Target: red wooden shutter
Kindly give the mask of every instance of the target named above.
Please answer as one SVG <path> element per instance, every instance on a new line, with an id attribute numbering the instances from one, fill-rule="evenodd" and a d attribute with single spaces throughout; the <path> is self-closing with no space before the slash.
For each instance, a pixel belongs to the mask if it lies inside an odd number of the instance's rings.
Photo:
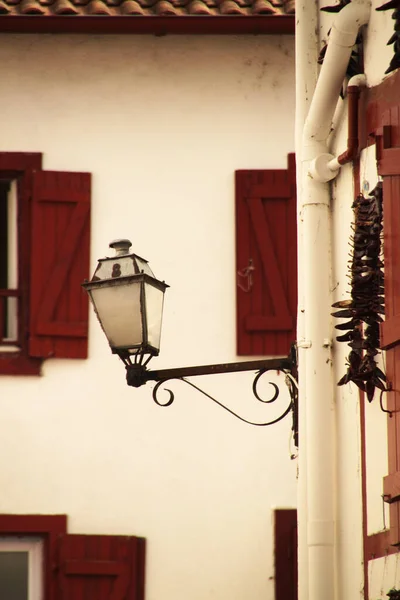
<path id="1" fill-rule="evenodd" d="M 59 561 L 57 570 L 58 590 L 58 600 L 144 600 L 144 575 L 145 553 L 145 539 L 134 537 L 90 535 L 65 535 L 59 539 Z"/>
<path id="2" fill-rule="evenodd" d="M 296 339 L 297 285 L 296 179 L 295 174 L 295 156 L 291 153 L 288 158 L 288 170 L 268 170 L 236 171 L 236 251 L 237 287 L 237 354 L 242 355 L 288 355 L 291 343 Z"/>
<path id="3" fill-rule="evenodd" d="M 390 503 L 390 545 L 396 545 L 400 544 L 400 420 L 400 280 L 399 276 L 400 250 L 400 132 L 399 107 L 396 107 L 383 116 L 383 128 L 377 132 L 377 147 L 378 172 L 383 178 L 383 210 L 384 232 L 385 280 L 385 322 L 381 324 L 381 347 L 386 349 L 386 369 L 387 379 L 394 390 L 388 393 L 388 408 L 392 413 L 392 417 L 388 419 L 388 457 L 389 475 L 384 478 L 384 499 Z"/>
<path id="4" fill-rule="evenodd" d="M 90 217 L 90 174 L 46 171 L 36 171 L 33 180 L 31 264 L 30 321 L 29 355 L 37 357 L 87 358 L 88 312 L 88 300 L 80 285 L 89 274 Z"/>
<path id="5" fill-rule="evenodd" d="M 298 596 L 298 572 L 297 549 L 297 509 L 277 509 L 275 512 L 275 558 L 275 600 L 297 600 Z"/>

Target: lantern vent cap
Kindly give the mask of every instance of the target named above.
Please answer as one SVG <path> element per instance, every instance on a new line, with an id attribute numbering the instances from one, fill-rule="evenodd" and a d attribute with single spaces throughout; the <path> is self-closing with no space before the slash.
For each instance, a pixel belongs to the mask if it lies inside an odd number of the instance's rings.
<path id="1" fill-rule="evenodd" d="M 116 256 L 121 256 L 128 255 L 130 251 L 130 249 L 132 245 L 131 241 L 128 239 L 117 239 L 110 242 L 109 247 L 114 249 L 116 253 Z"/>

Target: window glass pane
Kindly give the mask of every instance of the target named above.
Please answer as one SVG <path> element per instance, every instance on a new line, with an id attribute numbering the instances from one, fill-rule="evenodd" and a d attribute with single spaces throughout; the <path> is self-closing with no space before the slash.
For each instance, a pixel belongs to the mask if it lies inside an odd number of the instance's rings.
<path id="1" fill-rule="evenodd" d="M 0 552 L 0 598 L 6 600 L 28 600 L 28 552 L 6 552 Z"/>
<path id="2" fill-rule="evenodd" d="M 0 289 L 7 290 L 17 290 L 18 283 L 17 252 L 17 203 L 16 182 L 0 180 Z M 17 341 L 17 321 L 18 301 L 16 297 L 7 297 L 0 294 L 0 341 L 13 342 Z"/>
<path id="3" fill-rule="evenodd" d="M 0 288 L 7 289 L 8 287 L 8 204 L 9 182 L 3 181 L 0 180 Z M 7 318 L 6 299 L 0 296 L 0 340 L 7 337 Z"/>
<path id="4" fill-rule="evenodd" d="M 17 327 L 17 323 L 18 299 L 15 297 L 10 297 L 6 299 L 6 305 L 7 309 L 6 314 L 7 318 L 6 325 L 6 333 L 5 338 L 9 341 L 17 341 L 17 334 L 18 336 Z"/>
<path id="5" fill-rule="evenodd" d="M 17 262 L 18 258 L 17 251 L 18 246 L 17 241 L 17 190 L 16 181 L 11 181 L 9 185 L 9 190 L 7 199 L 8 213 L 8 253 L 7 251 L 8 263 L 7 267 L 8 273 L 8 289 L 17 289 L 18 285 L 18 273 Z"/>
<path id="6" fill-rule="evenodd" d="M 0 180 L 0 288 L 8 288 L 8 204 L 9 182 Z"/>

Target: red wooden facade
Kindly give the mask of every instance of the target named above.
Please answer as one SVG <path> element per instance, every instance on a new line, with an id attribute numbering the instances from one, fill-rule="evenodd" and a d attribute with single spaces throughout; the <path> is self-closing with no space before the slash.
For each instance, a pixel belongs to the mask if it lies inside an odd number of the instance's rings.
<path id="1" fill-rule="evenodd" d="M 363 432 L 363 480 L 365 560 L 366 567 L 369 560 L 397 552 L 400 544 L 400 273 L 399 269 L 400 259 L 400 82 L 400 76 L 398 72 L 379 85 L 364 92 L 362 106 L 363 116 L 360 120 L 360 135 L 362 148 L 376 142 L 377 173 L 383 178 L 383 205 L 384 227 L 383 231 L 385 272 L 385 321 L 381 326 L 381 347 L 386 350 L 386 372 L 389 391 L 387 395 L 388 423 L 388 473 L 383 482 L 383 499 L 390 504 L 390 529 L 368 536 L 367 532 L 366 487 L 365 435 Z M 364 431 L 363 414 L 362 415 L 362 431 Z"/>
<path id="2" fill-rule="evenodd" d="M 236 251 L 237 287 L 237 351 L 239 355 L 258 355 L 281 356 L 289 354 L 291 344 L 296 338 L 297 288 L 297 239 L 296 216 L 296 179 L 294 154 L 289 154 L 288 170 L 242 170 L 236 172 Z"/>
<path id="3" fill-rule="evenodd" d="M 400 125 L 399 117 L 400 106 L 395 106 L 382 115 L 382 126 L 376 131 L 378 172 L 383 178 L 384 220 L 385 285 L 385 321 L 381 327 L 381 345 L 386 351 L 386 369 L 388 382 L 394 391 L 388 393 L 388 410 L 392 411 L 392 417 L 388 419 L 389 463 L 389 474 L 384 480 L 384 499 L 390 503 L 390 532 L 389 541 L 391 545 L 400 545 L 400 450 L 398 446 L 400 439 L 400 306 L 400 279 L 399 275 L 400 255 L 400 212 L 399 208 L 400 196 Z"/>

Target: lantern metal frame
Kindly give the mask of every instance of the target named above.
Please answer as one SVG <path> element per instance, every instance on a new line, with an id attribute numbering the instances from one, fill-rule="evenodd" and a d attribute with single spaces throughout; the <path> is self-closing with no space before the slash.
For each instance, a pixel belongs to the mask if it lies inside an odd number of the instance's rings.
<path id="1" fill-rule="evenodd" d="M 149 360 L 143 363 L 142 358 L 135 354 L 133 363 L 132 356 L 127 357 L 118 353 L 125 364 L 127 385 L 138 388 L 150 381 L 156 382 L 152 395 L 154 402 L 159 406 L 168 407 L 175 401 L 175 395 L 170 389 L 165 387 L 166 381 L 178 380 L 187 384 L 240 420 L 248 424 L 260 427 L 272 425 L 282 420 L 291 412 L 292 416 L 292 429 L 295 446 L 298 447 L 298 382 L 297 347 L 293 343 L 289 356 L 282 358 L 275 358 L 252 361 L 172 368 L 168 369 L 150 370 L 146 366 Z M 268 382 L 273 390 L 272 396 L 266 399 L 262 398 L 258 390 L 258 385 L 261 378 L 268 373 L 275 371 L 284 373 L 285 381 L 289 394 L 289 401 L 282 412 L 276 417 L 268 421 L 258 422 L 250 421 L 237 413 L 190 381 L 185 378 L 187 377 L 244 372 L 256 371 L 252 386 L 253 395 L 258 401 L 268 405 L 276 402 L 280 394 L 280 389 L 275 382 Z M 159 396 L 161 386 L 168 394 L 167 401 L 162 401 Z"/>

